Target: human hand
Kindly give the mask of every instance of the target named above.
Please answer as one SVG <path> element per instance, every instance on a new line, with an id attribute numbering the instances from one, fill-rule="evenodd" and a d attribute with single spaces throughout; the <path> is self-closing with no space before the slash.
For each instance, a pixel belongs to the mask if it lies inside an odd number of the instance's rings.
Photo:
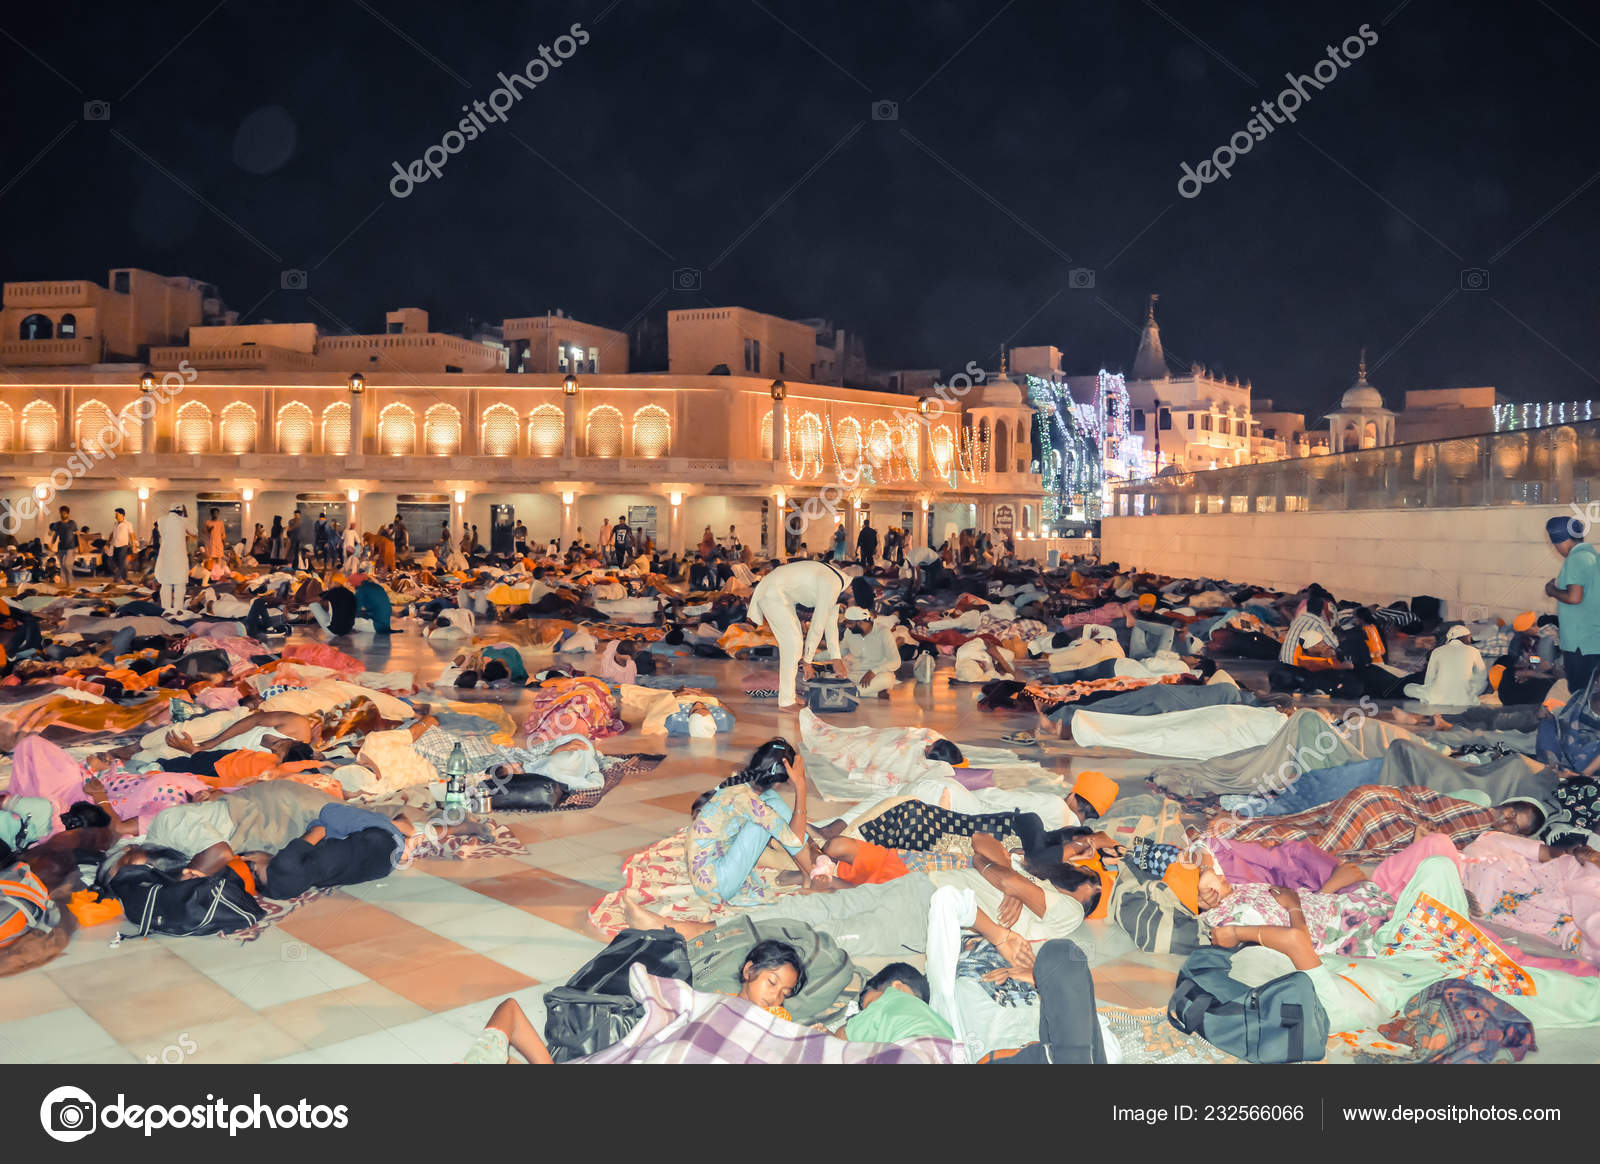
<path id="1" fill-rule="evenodd" d="M 1009 930 L 1020 919 L 1023 903 L 1019 897 L 1008 894 L 1003 897 L 995 917 L 999 924 Z"/>
<path id="2" fill-rule="evenodd" d="M 992 982 L 997 984 L 1012 981 L 1028 983 L 1032 984 L 1035 980 L 1031 969 L 1024 970 L 1013 967 L 999 969 L 985 973 L 982 977 L 984 981 Z"/>
<path id="3" fill-rule="evenodd" d="M 832 662 L 832 666 L 836 676 L 842 679 L 848 677 L 847 665 L 843 659 L 837 659 Z"/>
<path id="4" fill-rule="evenodd" d="M 1544 592 L 1547 597 L 1555 597 L 1556 591 L 1556 585 L 1553 579 L 1545 583 Z"/>
<path id="5" fill-rule="evenodd" d="M 996 944 L 998 950 L 1011 966 L 1018 969 L 1031 971 L 1034 963 L 1034 953 L 1030 943 L 1014 931 L 1008 930 Z"/>
<path id="6" fill-rule="evenodd" d="M 802 662 L 801 669 L 802 677 L 808 681 L 815 677 L 815 669 L 812 663 L 808 662 Z"/>
<path id="7" fill-rule="evenodd" d="M 1211 943 L 1216 946 L 1224 948 L 1233 948 L 1240 944 L 1240 940 L 1237 927 L 1230 925 L 1214 926 L 1211 931 Z"/>

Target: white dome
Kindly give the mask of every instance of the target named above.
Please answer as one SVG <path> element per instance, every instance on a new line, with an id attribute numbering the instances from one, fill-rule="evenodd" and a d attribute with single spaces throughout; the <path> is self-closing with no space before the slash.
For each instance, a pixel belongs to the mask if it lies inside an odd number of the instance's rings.
<path id="1" fill-rule="evenodd" d="M 978 395 L 977 407 L 997 407 L 1024 408 L 1028 407 L 1022 387 L 1009 379 L 1003 370 L 998 376 L 984 383 Z"/>
<path id="2" fill-rule="evenodd" d="M 1363 379 L 1346 391 L 1341 400 L 1341 408 L 1347 410 L 1372 409 L 1383 409 L 1384 403 L 1380 393 Z"/>

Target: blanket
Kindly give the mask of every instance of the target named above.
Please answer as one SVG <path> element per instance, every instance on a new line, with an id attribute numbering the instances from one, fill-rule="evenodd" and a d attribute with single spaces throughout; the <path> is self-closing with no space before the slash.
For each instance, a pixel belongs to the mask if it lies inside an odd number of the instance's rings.
<path id="1" fill-rule="evenodd" d="M 1496 825 L 1496 812 L 1424 787 L 1392 788 L 1365 784 L 1330 804 L 1300 813 L 1251 821 L 1230 817 L 1211 822 L 1212 833 L 1236 840 L 1275 844 L 1290 840 L 1307 841 L 1326 852 L 1349 861 L 1378 860 L 1412 843 L 1417 823 L 1425 822 L 1461 847 Z"/>
<path id="2" fill-rule="evenodd" d="M 1271 741 L 1283 727 L 1283 715 L 1271 708 L 1236 705 L 1195 708 L 1146 716 L 1120 715 L 1084 710 L 1076 713 L 1072 726 L 1073 738 L 1078 745 L 1121 748 L 1146 754 L 1201 759 L 1232 753 L 1246 747 L 1259 747 Z"/>
<path id="3" fill-rule="evenodd" d="M 574 1062 L 592 1064 L 646 1063 L 807 1064 L 952 1063 L 954 1051 L 952 1040 L 923 1037 L 896 1043 L 869 1043 L 846 1041 L 776 1016 L 740 998 L 699 992 L 680 980 L 652 977 L 637 963 L 629 969 L 629 991 L 644 1007 L 644 1015 L 620 1042 Z"/>

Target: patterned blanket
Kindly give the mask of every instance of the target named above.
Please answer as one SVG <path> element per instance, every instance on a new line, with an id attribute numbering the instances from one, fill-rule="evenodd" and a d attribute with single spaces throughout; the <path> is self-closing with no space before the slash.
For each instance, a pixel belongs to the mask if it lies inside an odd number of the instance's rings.
<path id="1" fill-rule="evenodd" d="M 1335 802 L 1299 813 L 1243 822 L 1232 816 L 1212 821 L 1211 833 L 1237 840 L 1275 844 L 1290 840 L 1307 841 L 1326 852 L 1353 861 L 1379 860 L 1411 843 L 1418 823 L 1426 822 L 1461 847 L 1493 827 L 1497 819 L 1493 811 L 1419 785 L 1397 788 L 1363 784 Z"/>
<path id="2" fill-rule="evenodd" d="M 619 1043 L 574 1062 L 590 1064 L 664 1064 L 697 1063 L 752 1064 L 947 1064 L 953 1062 L 953 1043 L 948 1039 L 919 1038 L 897 1043 L 849 1042 L 778 1017 L 740 998 L 699 992 L 679 980 L 650 977 L 637 963 L 629 971 L 630 992 L 646 1008 L 642 1018 Z"/>

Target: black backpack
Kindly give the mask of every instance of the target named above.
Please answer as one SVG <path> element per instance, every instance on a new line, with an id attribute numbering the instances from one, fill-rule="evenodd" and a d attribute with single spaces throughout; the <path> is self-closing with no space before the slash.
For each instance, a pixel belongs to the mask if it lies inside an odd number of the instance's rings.
<path id="1" fill-rule="evenodd" d="M 185 878 L 149 865 L 123 865 L 102 888 L 103 893 L 114 897 L 122 904 L 125 918 L 138 928 L 125 937 L 145 937 L 153 933 L 174 936 L 204 936 L 247 929 L 259 923 L 266 914 L 237 873 L 227 868 L 206 878 Z"/>
<path id="2" fill-rule="evenodd" d="M 643 1004 L 632 998 L 628 980 L 629 970 L 636 962 L 653 976 L 692 982 L 691 963 L 683 938 L 673 930 L 623 930 L 597 956 L 574 974 L 566 985 L 548 991 L 544 997 L 546 1012 L 545 1041 L 554 1060 L 559 1064 L 609 1047 L 626 1035 L 643 1015 Z"/>
<path id="3" fill-rule="evenodd" d="M 1253 1063 L 1282 1063 L 1323 1060 L 1331 1025 L 1308 974 L 1297 970 L 1256 987 L 1249 987 L 1231 976 L 1231 963 L 1236 950 L 1204 945 L 1190 954 L 1181 970 L 1167 1008 L 1170 1025 L 1187 1034 L 1198 1034 L 1218 1048 Z"/>

